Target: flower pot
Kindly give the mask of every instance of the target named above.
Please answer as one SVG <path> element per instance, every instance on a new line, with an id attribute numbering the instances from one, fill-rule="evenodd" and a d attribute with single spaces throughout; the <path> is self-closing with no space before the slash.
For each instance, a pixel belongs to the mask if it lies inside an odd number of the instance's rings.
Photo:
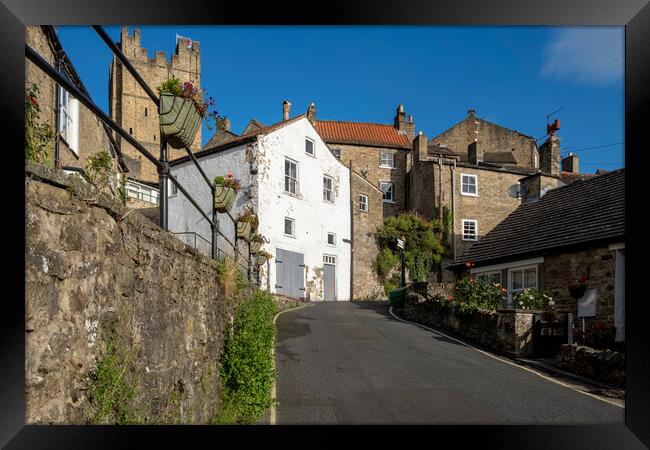
<path id="1" fill-rule="evenodd" d="M 256 254 L 260 251 L 262 246 L 262 242 L 250 242 L 250 253 L 252 254 Z"/>
<path id="2" fill-rule="evenodd" d="M 247 240 L 250 238 L 250 234 L 251 226 L 250 222 L 246 222 L 238 221 L 237 224 L 237 238 L 241 238 Z"/>
<path id="3" fill-rule="evenodd" d="M 220 185 L 216 185 L 214 195 L 214 208 L 219 212 L 224 213 L 230 210 L 235 202 L 236 196 L 236 192 L 233 188 L 225 186 Z"/>
<path id="4" fill-rule="evenodd" d="M 184 97 L 167 94 L 160 94 L 159 117 L 161 134 L 166 137 L 168 144 L 172 147 L 177 149 L 188 148 L 192 145 L 202 119 L 192 99 Z"/>
<path id="5" fill-rule="evenodd" d="M 569 292 L 572 298 L 577 299 L 581 299 L 584 294 L 586 290 L 587 286 L 583 284 L 581 285 L 573 285 L 569 286 Z"/>

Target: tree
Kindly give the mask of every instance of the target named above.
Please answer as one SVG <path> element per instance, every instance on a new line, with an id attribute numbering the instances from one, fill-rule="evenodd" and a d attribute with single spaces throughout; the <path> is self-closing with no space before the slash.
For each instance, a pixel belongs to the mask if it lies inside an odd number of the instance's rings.
<path id="1" fill-rule="evenodd" d="M 414 212 L 406 212 L 396 216 L 386 218 L 382 227 L 377 230 L 376 236 L 380 251 L 375 261 L 374 265 L 380 278 L 385 281 L 389 273 L 399 265 L 399 250 L 397 246 L 397 239 L 405 239 L 405 262 L 410 278 L 419 281 L 424 281 L 428 273 L 439 269 L 440 263 L 445 252 L 445 248 L 441 243 L 439 237 L 443 231 L 443 227 L 439 220 L 428 220 Z"/>

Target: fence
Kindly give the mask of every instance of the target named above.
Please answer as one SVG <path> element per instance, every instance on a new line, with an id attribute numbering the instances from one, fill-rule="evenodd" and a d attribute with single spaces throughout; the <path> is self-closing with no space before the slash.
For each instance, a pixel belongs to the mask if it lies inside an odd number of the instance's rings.
<path id="1" fill-rule="evenodd" d="M 170 180 L 207 221 L 210 225 L 212 231 L 211 242 L 201 236 L 200 238 L 210 243 L 210 254 L 213 259 L 222 260 L 222 255 L 229 254 L 244 268 L 251 282 L 255 273 L 259 284 L 259 271 L 257 265 L 252 263 L 250 254 L 244 255 L 239 250 L 236 237 L 233 244 L 220 230 L 221 217 L 236 229 L 237 221 L 229 212 L 222 214 L 213 209 L 208 215 L 185 188 L 170 172 L 166 140 L 161 133 L 160 146 L 160 155 L 157 159 L 139 142 L 106 114 L 94 103 L 82 82 L 74 83 L 71 79 L 81 80 L 76 73 L 71 77 L 61 74 L 59 60 L 63 61 L 66 69 L 74 71 L 74 67 L 62 47 L 57 54 L 57 69 L 26 44 L 25 49 L 25 56 L 47 75 L 90 110 L 103 124 L 113 148 L 121 164 L 123 156 L 112 135 L 112 130 L 156 166 L 159 176 L 159 226 L 168 232 L 168 185 Z M 104 30 L 99 26 L 91 26 L 151 99 L 158 108 L 160 101 L 138 72 Z M 213 198 L 216 186 L 206 175 L 190 148 L 184 148 L 188 155 L 196 167 L 199 173 L 209 187 Z M 218 235 L 231 247 L 232 251 L 218 248 Z M 178 236 L 188 233 L 173 233 Z M 242 266 L 240 256 L 245 264 Z M 125 171 L 129 170 L 122 164 Z"/>

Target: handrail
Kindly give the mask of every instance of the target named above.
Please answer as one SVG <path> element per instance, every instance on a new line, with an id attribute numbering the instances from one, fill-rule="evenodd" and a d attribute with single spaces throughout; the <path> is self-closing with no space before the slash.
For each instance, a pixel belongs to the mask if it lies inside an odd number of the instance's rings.
<path id="1" fill-rule="evenodd" d="M 101 26 L 93 25 L 92 27 L 99 35 L 120 61 L 127 69 L 136 80 L 151 99 L 159 107 L 159 98 L 150 88 L 130 62 L 103 29 Z"/>

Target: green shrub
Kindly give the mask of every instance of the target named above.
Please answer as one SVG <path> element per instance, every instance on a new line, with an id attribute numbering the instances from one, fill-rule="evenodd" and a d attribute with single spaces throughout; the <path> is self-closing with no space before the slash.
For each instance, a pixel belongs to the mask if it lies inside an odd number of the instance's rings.
<path id="1" fill-rule="evenodd" d="M 107 151 L 101 151 L 87 158 L 87 174 L 93 184 L 98 187 L 102 187 L 108 183 L 112 170 L 111 157 Z"/>
<path id="2" fill-rule="evenodd" d="M 270 392 L 275 376 L 272 357 L 272 349 L 275 333 L 273 318 L 276 312 L 276 306 L 271 294 L 257 289 L 252 297 L 243 301 L 235 315 L 232 334 L 226 337 L 221 363 L 220 374 L 222 383 L 221 406 L 216 423 L 255 423 L 261 415 L 272 403 Z"/>
<path id="3" fill-rule="evenodd" d="M 465 277 L 457 281 L 455 285 L 453 297 L 456 303 L 465 304 L 475 308 L 494 310 L 502 308 L 505 301 L 506 290 L 498 284 L 484 278 Z"/>
<path id="4" fill-rule="evenodd" d="M 391 281 L 390 280 L 386 280 L 383 285 L 384 291 L 387 296 L 391 291 L 398 289 L 399 286 L 395 284 Z"/>
<path id="5" fill-rule="evenodd" d="M 394 253 L 391 249 L 387 248 L 382 248 L 378 254 L 376 258 L 374 263 L 375 269 L 380 278 L 383 279 L 398 265 L 400 261 L 400 257 Z"/>
<path id="6" fill-rule="evenodd" d="M 529 288 L 517 293 L 514 297 L 516 307 L 520 309 L 543 310 L 554 307 L 554 302 L 551 296 L 537 289 Z"/>

